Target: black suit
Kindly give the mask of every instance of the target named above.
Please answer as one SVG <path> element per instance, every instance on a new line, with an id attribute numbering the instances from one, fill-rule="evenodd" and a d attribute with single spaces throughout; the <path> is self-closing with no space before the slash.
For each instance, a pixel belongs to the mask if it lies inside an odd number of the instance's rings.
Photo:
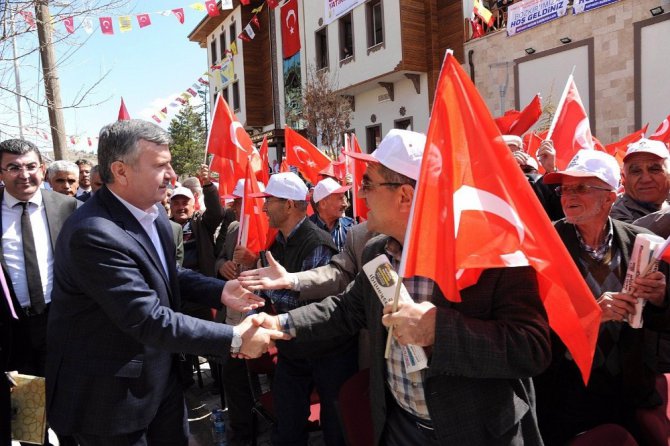
<path id="1" fill-rule="evenodd" d="M 163 414 L 179 424 L 184 404 L 180 388 L 173 401 L 176 413 L 165 413 L 165 395 L 175 391 L 175 360 L 179 352 L 226 355 L 230 348 L 232 327 L 192 318 L 172 310 L 180 308 L 181 295 L 213 307 L 220 308 L 220 295 L 224 282 L 183 269 L 177 269 L 172 231 L 165 210 L 159 206 L 159 216 L 155 222 L 167 265 L 167 274 L 149 237 L 135 216 L 104 186 L 70 219 L 57 244 L 59 255 L 54 267 L 54 290 L 49 322 L 49 349 L 47 361 L 47 400 L 50 424 L 63 433 L 95 435 L 109 437 L 151 429 Z M 184 443 L 184 438 L 174 438 L 174 444 Z"/>

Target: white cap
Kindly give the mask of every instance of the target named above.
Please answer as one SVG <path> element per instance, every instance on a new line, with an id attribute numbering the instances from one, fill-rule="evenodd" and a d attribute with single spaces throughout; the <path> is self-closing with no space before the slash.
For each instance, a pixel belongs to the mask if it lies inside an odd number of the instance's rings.
<path id="1" fill-rule="evenodd" d="M 614 191 L 619 187 L 620 177 L 620 168 L 618 162 L 613 156 L 601 151 L 589 149 L 580 149 L 570 162 L 566 169 L 563 171 L 546 174 L 544 177 L 544 184 L 552 184 L 561 183 L 564 176 L 577 177 L 594 177 L 599 179 L 610 185 Z"/>
<path id="2" fill-rule="evenodd" d="M 629 144 L 625 155 L 623 159 L 625 161 L 630 156 L 637 153 L 649 153 L 657 156 L 663 159 L 667 159 L 670 154 L 667 147 L 663 142 L 656 140 L 651 140 L 646 138 L 642 138 L 635 143 Z"/>
<path id="3" fill-rule="evenodd" d="M 422 157 L 427 137 L 423 134 L 411 131 L 398 129 L 391 129 L 380 143 L 376 150 L 371 154 L 354 153 L 350 152 L 346 153 L 351 157 L 369 162 L 376 162 L 381 164 L 393 171 L 406 176 L 417 181 L 420 173 Z"/>
<path id="4" fill-rule="evenodd" d="M 502 135 L 502 138 L 506 145 L 507 144 L 514 144 L 521 148 L 523 147 L 523 141 L 521 137 L 517 135 Z"/>
<path id="5" fill-rule="evenodd" d="M 223 198 L 226 199 L 230 199 L 243 198 L 244 194 L 245 179 L 239 179 L 236 184 L 231 194 L 224 195 Z M 264 185 L 261 181 L 257 181 L 260 190 L 262 193 L 265 189 Z"/>
<path id="6" fill-rule="evenodd" d="M 181 186 L 180 187 L 176 187 L 173 191 L 173 193 L 169 200 L 171 200 L 178 196 L 185 196 L 193 201 L 194 197 L 194 196 L 191 190 L 185 187 Z"/>
<path id="7" fill-rule="evenodd" d="M 313 193 L 313 199 L 315 203 L 317 203 L 328 196 L 332 194 L 343 193 L 350 189 L 352 186 L 342 186 L 331 178 L 326 178 L 326 179 L 319 181 L 315 187 Z"/>
<path id="8" fill-rule="evenodd" d="M 297 201 L 304 201 L 307 199 L 308 189 L 304 182 L 293 172 L 285 172 L 283 173 L 278 173 L 271 176 L 268 184 L 264 192 L 249 195 L 256 198 L 261 197 L 266 197 L 270 196 Z"/>

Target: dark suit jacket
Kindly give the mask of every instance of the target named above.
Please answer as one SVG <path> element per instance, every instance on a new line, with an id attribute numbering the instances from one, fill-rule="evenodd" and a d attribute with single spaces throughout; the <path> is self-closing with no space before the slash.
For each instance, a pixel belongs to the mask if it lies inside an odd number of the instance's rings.
<path id="1" fill-rule="evenodd" d="M 172 373 L 175 353 L 182 352 L 204 355 L 226 355 L 230 348 L 232 327 L 188 317 L 172 309 L 179 308 L 182 295 L 212 307 L 220 308 L 220 294 L 224 282 L 176 267 L 174 242 L 168 218 L 161 206 L 156 224 L 168 267 L 166 275 L 153 244 L 137 220 L 107 188 L 103 187 L 69 219 L 58 241 L 52 306 L 49 315 L 47 373 L 47 404 L 50 424 L 61 434 L 84 433 L 103 436 L 118 435 L 146 428 L 154 417 Z"/>
<path id="2" fill-rule="evenodd" d="M 425 395 L 439 444 L 474 445 L 542 444 L 534 413 L 534 391 L 530 377 L 540 373 L 550 361 L 549 329 L 546 315 L 539 297 L 535 273 L 528 267 L 485 270 L 477 284 L 462 291 L 462 303 L 447 302 L 436 285 L 432 301 L 438 308 L 435 337 L 425 383 Z M 384 351 L 387 331 L 381 323 L 382 306 L 365 275 L 359 274 L 347 292 L 289 312 L 297 328 L 297 341 L 323 339 L 346 333 L 353 334 L 365 326 L 370 330 L 372 354 L 370 390 L 375 437 L 375 444 L 379 444 L 386 419 L 386 393 Z M 384 252 L 387 237 L 368 243 L 363 256 L 363 264 Z"/>

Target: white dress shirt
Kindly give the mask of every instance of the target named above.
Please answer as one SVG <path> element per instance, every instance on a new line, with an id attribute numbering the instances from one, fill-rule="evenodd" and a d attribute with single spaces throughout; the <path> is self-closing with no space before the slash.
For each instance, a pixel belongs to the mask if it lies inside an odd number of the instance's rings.
<path id="1" fill-rule="evenodd" d="M 156 205 L 153 205 L 148 212 L 140 209 L 125 200 L 110 190 L 115 197 L 125 206 L 138 221 L 149 237 L 157 252 L 164 270 L 167 277 L 169 276 L 165 254 L 161 244 L 155 222 L 159 215 L 158 209 Z"/>
<path id="2" fill-rule="evenodd" d="M 25 264 L 22 244 L 21 217 L 23 210 L 19 200 L 14 197 L 5 190 L 2 205 L 2 245 L 3 253 L 16 296 L 21 306 L 25 308 L 31 305 L 25 269 Z M 49 233 L 46 213 L 40 189 L 30 200 L 28 206 L 35 245 L 45 303 L 50 303 L 53 284 L 53 251 Z"/>

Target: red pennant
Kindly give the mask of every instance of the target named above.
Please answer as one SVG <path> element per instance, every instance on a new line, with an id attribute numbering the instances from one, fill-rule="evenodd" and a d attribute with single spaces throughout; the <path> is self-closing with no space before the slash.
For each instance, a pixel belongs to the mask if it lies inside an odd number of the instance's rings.
<path id="1" fill-rule="evenodd" d="M 483 27 L 481 23 L 478 19 L 470 19 L 471 26 L 472 30 L 472 39 L 478 38 L 484 35 L 484 31 Z"/>
<path id="2" fill-rule="evenodd" d="M 548 138 L 553 140 L 555 151 L 556 149 L 556 167 L 560 170 L 564 170 L 577 152 L 582 148 L 593 149 L 594 145 L 587 114 L 583 106 L 572 75 L 570 75 L 561 99 L 557 108 L 555 116 L 548 134 Z"/>
<path id="3" fill-rule="evenodd" d="M 184 24 L 184 20 L 185 18 L 184 13 L 184 9 L 182 8 L 178 8 L 176 9 L 172 9 L 172 13 L 173 13 L 180 23 L 180 24 Z"/>
<path id="4" fill-rule="evenodd" d="M 161 119 L 156 116 L 157 115 L 152 115 L 152 117 L 151 115 L 152 119 L 158 123 L 161 123 Z"/>
<path id="5" fill-rule="evenodd" d="M 526 107 L 522 110 L 517 118 L 513 123 L 508 132 L 510 134 L 521 136 L 522 135 L 535 124 L 542 114 L 542 109 L 540 96 L 536 95 Z"/>
<path id="6" fill-rule="evenodd" d="M 670 115 L 665 118 L 659 126 L 652 135 L 650 135 L 649 139 L 661 141 L 669 145 L 670 142 Z"/>
<path id="7" fill-rule="evenodd" d="M 129 120 L 131 119 L 124 102 L 123 98 L 121 98 L 121 103 L 118 115 L 118 121 Z"/>
<path id="8" fill-rule="evenodd" d="M 367 219 L 368 208 L 365 200 L 359 196 L 359 191 L 362 185 L 363 176 L 366 169 L 366 162 L 347 157 L 349 158 L 351 167 L 350 172 L 352 174 L 353 178 L 352 196 L 354 217 L 358 217 L 360 221 Z M 356 135 L 352 133 L 350 144 L 350 150 L 356 153 L 363 153 L 358 142 Z"/>
<path id="9" fill-rule="evenodd" d="M 285 140 L 287 163 L 296 167 L 311 183 L 316 184 L 319 180 L 319 172 L 330 164 L 331 160 L 310 142 L 298 133 L 286 126 L 285 131 Z"/>
<path id="10" fill-rule="evenodd" d="M 540 295 L 548 314 L 550 325 L 568 347 L 586 382 L 590 373 L 599 328 L 601 311 L 579 271 L 500 135 L 484 101 L 454 56 L 448 52 L 438 80 L 422 165 L 405 242 L 400 273 L 403 277 L 422 276 L 432 278 L 450 301 L 460 301 L 459 290 L 465 286 L 456 277 L 465 270 L 467 275 L 489 268 L 531 265 L 537 273 Z"/>
<path id="11" fill-rule="evenodd" d="M 267 4 L 270 9 L 275 9 L 279 4 L 279 0 L 267 0 Z"/>
<path id="12" fill-rule="evenodd" d="M 223 197 L 232 193 L 238 179 L 235 174 L 235 170 L 233 166 L 233 162 L 231 160 L 219 157 L 220 156 L 213 155 L 210 164 L 210 170 L 219 173 L 219 196 Z"/>
<path id="13" fill-rule="evenodd" d="M 92 145 L 92 141 L 91 137 L 87 137 L 87 142 L 89 147 L 93 146 Z"/>
<path id="14" fill-rule="evenodd" d="M 102 34 L 113 35 L 114 33 L 112 19 L 111 17 L 100 17 L 99 20 L 100 25 L 102 33 Z"/>
<path id="15" fill-rule="evenodd" d="M 67 32 L 70 34 L 74 33 L 75 30 L 74 25 L 74 20 L 72 16 L 71 16 L 64 19 L 63 22 Z"/>
<path id="16" fill-rule="evenodd" d="M 262 182 L 265 185 L 267 185 L 269 181 L 269 168 L 268 147 L 267 136 L 264 136 L 259 153 L 261 160 L 261 169 L 259 173 L 258 180 Z"/>
<path id="17" fill-rule="evenodd" d="M 220 13 L 216 0 L 206 0 L 205 3 L 206 9 L 209 16 L 214 17 L 219 15 Z"/>
<path id="18" fill-rule="evenodd" d="M 283 157 L 280 166 L 279 172 L 283 173 L 291 171 L 289 166 L 286 160 L 286 157 Z"/>
<path id="19" fill-rule="evenodd" d="M 188 88 L 186 91 L 191 94 L 191 96 L 195 97 L 196 95 L 197 97 L 197 92 L 192 88 Z"/>
<path id="20" fill-rule="evenodd" d="M 301 48 L 298 18 L 298 5 L 297 0 L 288 0 L 281 8 L 280 14 L 281 18 L 282 43 L 283 57 L 285 59 L 289 58 L 298 52 Z"/>
<path id="21" fill-rule="evenodd" d="M 137 17 L 138 24 L 140 28 L 143 28 L 151 25 L 151 21 L 150 16 L 149 14 L 143 13 L 144 14 L 139 14 L 135 17 Z"/>
<path id="22" fill-rule="evenodd" d="M 70 141 L 72 145 L 75 145 L 76 143 L 75 138 L 74 136 L 70 136 Z"/>
<path id="23" fill-rule="evenodd" d="M 260 29 L 260 23 L 258 18 L 257 15 L 255 15 L 251 18 L 250 23 L 252 24 L 258 29 Z"/>
<path id="24" fill-rule="evenodd" d="M 19 11 L 19 13 L 24 19 L 29 26 L 31 28 L 35 28 L 36 25 L 33 14 L 31 11 Z"/>
<path id="25" fill-rule="evenodd" d="M 250 42 L 252 39 L 245 33 L 247 32 L 242 32 L 238 36 L 237 35 L 238 39 L 245 41 L 243 42 Z"/>

